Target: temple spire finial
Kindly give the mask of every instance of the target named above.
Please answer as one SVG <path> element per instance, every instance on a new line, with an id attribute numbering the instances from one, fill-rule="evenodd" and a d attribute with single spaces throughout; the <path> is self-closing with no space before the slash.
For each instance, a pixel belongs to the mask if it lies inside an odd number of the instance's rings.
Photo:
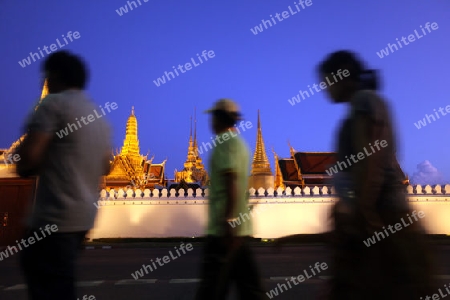
<path id="1" fill-rule="evenodd" d="M 192 139 L 192 115 L 190 118 L 190 139 Z"/>
<path id="2" fill-rule="evenodd" d="M 261 130 L 260 117 L 260 110 L 258 109 L 257 124 L 257 129 L 260 130 Z"/>
<path id="3" fill-rule="evenodd" d="M 292 158 L 294 158 L 295 150 L 290 143 L 289 139 L 287 142 L 290 149 L 290 153 Z"/>
<path id="4" fill-rule="evenodd" d="M 196 107 L 194 107 L 194 148 L 198 147 L 197 146 L 197 141 L 196 126 L 197 121 L 196 118 Z"/>
<path id="5" fill-rule="evenodd" d="M 134 110 L 134 106 L 132 106 L 132 108 L 131 115 L 135 115 Z"/>
<path id="6" fill-rule="evenodd" d="M 257 134 L 255 151 L 254 153 L 252 165 L 252 169 L 251 174 L 272 174 L 270 167 L 270 164 L 268 160 L 263 139 L 262 136 L 262 132 L 260 118 L 260 113 L 258 108 L 258 117 Z"/>

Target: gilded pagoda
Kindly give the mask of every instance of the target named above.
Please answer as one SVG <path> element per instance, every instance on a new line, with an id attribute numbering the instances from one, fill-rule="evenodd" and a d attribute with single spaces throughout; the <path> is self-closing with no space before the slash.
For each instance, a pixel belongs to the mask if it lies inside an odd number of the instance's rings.
<path id="1" fill-rule="evenodd" d="M 192 137 L 192 117 L 191 120 L 190 133 L 189 140 L 187 158 L 184 164 L 184 168 L 180 171 L 175 170 L 174 175 L 174 180 L 175 182 L 172 186 L 188 188 L 193 187 L 191 188 L 204 187 L 209 185 L 209 177 L 207 172 L 199 155 L 198 151 L 196 123 L 196 119 L 194 120 L 195 124 L 194 129 L 194 137 Z"/>
<path id="2" fill-rule="evenodd" d="M 255 150 L 251 167 L 251 173 L 249 179 L 249 188 L 258 189 L 262 187 L 263 189 L 274 188 L 274 178 L 266 152 L 264 143 L 262 135 L 260 116 L 259 110 L 258 109 L 257 120 L 257 133 Z"/>
<path id="3" fill-rule="evenodd" d="M 128 119 L 126 126 L 126 132 L 124 142 L 120 152 L 118 150 L 112 157 L 110 173 L 103 178 L 103 188 L 109 189 L 114 188 L 122 188 L 128 186 L 135 189 L 136 188 L 143 189 L 147 188 L 151 189 L 160 187 L 164 187 L 166 183 L 164 173 L 166 160 L 159 164 L 153 164 L 153 158 L 148 159 L 148 154 L 144 156 L 140 154 L 138 135 L 138 131 L 137 119 L 134 112 L 134 107 L 132 107 L 131 114 Z"/>

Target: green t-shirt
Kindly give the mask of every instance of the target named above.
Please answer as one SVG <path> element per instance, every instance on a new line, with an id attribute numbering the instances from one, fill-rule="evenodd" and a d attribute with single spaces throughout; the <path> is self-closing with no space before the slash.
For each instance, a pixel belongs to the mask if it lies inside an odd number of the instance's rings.
<path id="1" fill-rule="evenodd" d="M 234 171 L 237 175 L 237 196 L 235 210 L 232 216 L 239 219 L 232 226 L 236 236 L 248 236 L 253 234 L 252 217 L 249 210 L 248 203 L 249 196 L 248 191 L 249 148 L 243 139 L 235 132 L 229 131 L 219 135 L 218 141 L 215 142 L 215 146 L 212 150 L 209 163 L 210 169 L 210 181 L 208 221 L 207 234 L 217 236 L 223 235 L 221 222 L 224 218 L 227 198 L 226 183 L 223 175 L 225 171 Z"/>

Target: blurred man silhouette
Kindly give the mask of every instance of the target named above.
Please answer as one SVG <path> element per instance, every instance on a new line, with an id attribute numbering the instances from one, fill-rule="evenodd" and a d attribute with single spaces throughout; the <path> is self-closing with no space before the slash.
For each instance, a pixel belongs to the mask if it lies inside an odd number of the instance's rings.
<path id="1" fill-rule="evenodd" d="M 344 70 L 349 75 L 327 88 L 327 92 L 333 103 L 346 103 L 348 109 L 337 136 L 337 145 L 338 161 L 349 161 L 347 158 L 369 149 L 380 141 L 386 142 L 383 147 L 360 160 L 348 166 L 334 175 L 335 186 L 339 199 L 334 208 L 333 214 L 334 220 L 334 269 L 330 299 L 415 299 L 433 292 L 432 281 L 432 265 L 424 238 L 425 231 L 419 222 L 415 222 L 397 232 L 386 234 L 388 227 L 393 226 L 405 219 L 412 211 L 407 200 L 405 185 L 405 177 L 396 159 L 396 136 L 389 105 L 378 91 L 379 84 L 376 71 L 367 69 L 355 54 L 349 51 L 337 51 L 329 55 L 317 68 L 323 82 Z M 367 239 L 379 233 L 387 236 L 373 244 L 363 244 Z"/>
<path id="2" fill-rule="evenodd" d="M 97 107 L 84 92 L 88 77 L 88 71 L 80 58 L 66 51 L 58 51 L 48 56 L 42 67 L 48 82 L 49 95 L 43 99 L 37 110 L 30 115 L 25 123 L 26 136 L 17 151 L 21 158 L 17 165 L 17 172 L 22 177 L 39 176 L 35 200 L 27 225 L 29 235 L 48 224 L 57 226 L 59 231 L 38 241 L 21 251 L 21 263 L 31 300 L 54 300 L 59 299 L 76 300 L 75 275 L 75 263 L 86 233 L 93 227 L 98 208 L 94 205 L 98 199 L 98 189 L 101 176 L 109 173 L 110 141 L 110 128 L 105 119 L 101 118 L 70 132 L 61 138 L 55 134 L 67 126 L 75 126 L 79 118 L 90 116 Z"/>
<path id="3" fill-rule="evenodd" d="M 210 184 L 207 234 L 201 273 L 202 280 L 196 298 L 198 300 L 219 300 L 226 299 L 229 287 L 232 280 L 236 282 L 240 299 L 253 300 L 266 298 L 261 284 L 255 260 L 246 240 L 253 234 L 252 220 L 240 220 L 239 226 L 235 223 L 241 215 L 248 212 L 248 188 L 249 150 L 247 145 L 234 126 L 241 116 L 238 106 L 234 101 L 227 99 L 221 99 L 215 103 L 214 107 L 207 111 L 212 115 L 211 124 L 213 132 L 217 134 L 212 151 L 209 162 L 210 170 Z"/>

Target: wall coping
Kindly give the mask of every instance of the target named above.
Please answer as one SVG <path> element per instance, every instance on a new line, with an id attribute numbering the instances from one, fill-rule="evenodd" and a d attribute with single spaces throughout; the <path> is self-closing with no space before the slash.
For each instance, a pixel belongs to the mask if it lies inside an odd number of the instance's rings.
<path id="1" fill-rule="evenodd" d="M 208 188 L 204 189 L 199 188 L 195 190 L 191 188 L 186 190 L 182 189 L 177 190 L 164 188 L 151 190 L 149 189 L 142 190 L 129 188 L 131 189 L 120 189 L 116 190 L 112 189 L 109 192 L 104 189 L 101 190 L 99 200 L 136 201 L 140 201 L 146 199 L 153 199 L 163 203 L 165 199 L 168 203 L 172 201 L 183 202 L 182 199 L 188 200 L 197 199 L 200 201 L 207 201 L 209 190 Z M 276 190 L 272 188 L 266 189 L 260 188 L 257 190 L 253 188 L 249 188 L 250 199 L 253 201 L 261 201 L 256 203 L 271 201 L 270 199 L 277 199 L 272 201 L 277 203 L 289 201 L 290 198 L 306 198 L 303 200 L 294 200 L 291 202 L 305 202 L 305 200 L 310 200 L 307 202 L 334 202 L 333 198 L 337 197 L 334 187 L 320 186 L 307 186 L 303 188 L 297 187 L 294 189 L 289 188 L 284 189 L 280 188 Z M 444 185 L 409 185 L 405 187 L 410 201 L 412 198 L 435 197 L 450 197 L 450 184 Z"/>

